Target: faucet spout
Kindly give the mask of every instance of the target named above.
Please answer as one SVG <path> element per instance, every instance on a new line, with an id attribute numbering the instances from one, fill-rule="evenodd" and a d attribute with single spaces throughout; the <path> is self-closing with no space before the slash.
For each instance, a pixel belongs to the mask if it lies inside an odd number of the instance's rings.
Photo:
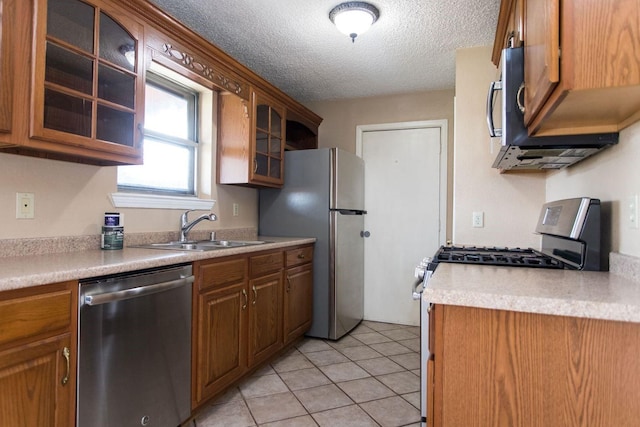
<path id="1" fill-rule="evenodd" d="M 188 218 L 188 213 L 194 210 L 187 210 L 181 215 L 180 224 L 181 222 L 180 237 L 180 242 L 188 242 L 188 234 L 191 229 L 197 224 L 202 221 L 206 220 L 213 221 L 217 220 L 217 216 L 213 213 L 201 215 L 189 223 Z"/>

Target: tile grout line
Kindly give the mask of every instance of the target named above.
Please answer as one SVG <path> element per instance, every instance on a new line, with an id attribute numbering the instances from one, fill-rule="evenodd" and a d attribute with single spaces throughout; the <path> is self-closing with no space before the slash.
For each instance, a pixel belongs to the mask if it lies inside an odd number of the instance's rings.
<path id="1" fill-rule="evenodd" d="M 243 405 L 247 410 L 253 425 L 259 427 L 265 423 L 259 424 L 256 416 L 249 406 L 248 400 L 280 394 L 289 393 L 306 413 L 277 420 L 267 422 L 265 424 L 286 422 L 301 417 L 309 417 L 315 426 L 320 426 L 314 415 L 346 407 L 355 406 L 372 422 L 377 426 L 381 425 L 379 421 L 361 405 L 385 399 L 398 398 L 413 408 L 418 410 L 411 401 L 378 378 L 384 375 L 403 374 L 408 373 L 415 376 L 415 369 L 411 369 L 391 358 L 406 355 L 410 357 L 420 353 L 399 342 L 399 340 L 407 341 L 420 338 L 415 333 L 415 327 L 404 325 L 396 325 L 380 322 L 381 325 L 386 325 L 384 330 L 376 330 L 363 322 L 351 332 L 344 336 L 356 340 L 350 345 L 340 346 L 333 345 L 339 341 L 331 341 L 309 337 L 304 338 L 287 352 L 287 357 L 302 355 L 304 362 L 311 364 L 309 368 L 298 368 L 280 372 L 274 367 L 279 360 L 284 360 L 284 354 L 267 365 L 285 387 L 286 391 L 250 397 L 245 397 L 239 383 L 237 390 Z M 351 402 L 311 413 L 295 392 L 329 385 L 333 386 Z M 352 382 L 366 378 L 371 378 L 391 392 L 391 396 L 376 398 L 358 403 L 349 393 L 341 388 L 339 384 Z M 311 368 L 316 369 L 329 383 L 293 390 L 281 375 Z M 336 382 L 323 371 L 321 367 L 334 365 L 340 363 L 350 363 L 366 373 L 366 377 Z M 401 371 L 375 375 L 358 363 L 375 359 L 385 359 L 399 366 Z M 317 365 L 307 354 L 330 350 L 334 351 L 346 360 L 343 362 L 329 363 L 325 365 Z M 396 344 L 404 348 L 406 352 L 395 354 L 386 354 L 374 349 L 372 345 L 385 343 Z M 343 351 L 356 347 L 364 347 L 380 355 L 355 360 L 357 353 L 350 356 Z M 356 337 L 359 335 L 375 333 L 390 341 L 377 342 L 369 344 Z M 326 349 L 320 349 L 303 352 L 301 348 L 305 342 L 311 342 L 316 341 L 330 347 Z M 403 336 L 398 332 L 392 332 L 406 330 L 412 337 Z M 407 426 L 416 425 L 415 421 L 408 424 L 399 424 L 399 426 Z M 367 329 L 360 332 L 356 331 L 363 326 Z M 417 391 L 410 391 L 403 394 L 409 395 Z M 233 402 L 221 402 L 220 405 Z M 194 427 L 198 425 L 194 418 Z M 208 427 L 204 424 L 199 427 Z M 250 378 L 255 377 L 255 372 Z M 394 335 L 401 338 L 393 338 Z M 269 373 L 260 376 L 271 375 Z M 211 406 L 215 406 L 215 401 Z M 384 333 L 393 335 L 389 336 Z"/>

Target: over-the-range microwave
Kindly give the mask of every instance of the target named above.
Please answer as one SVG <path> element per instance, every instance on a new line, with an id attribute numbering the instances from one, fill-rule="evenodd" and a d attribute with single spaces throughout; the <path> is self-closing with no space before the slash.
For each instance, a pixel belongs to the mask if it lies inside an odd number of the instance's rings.
<path id="1" fill-rule="evenodd" d="M 611 133 L 533 137 L 529 136 L 524 123 L 524 116 L 518 104 L 518 97 L 522 96 L 522 90 L 524 79 L 524 47 L 507 48 L 502 51 L 502 71 L 501 81 L 491 82 L 487 99 L 487 121 L 490 137 L 501 137 L 501 147 L 492 167 L 504 170 L 536 170 L 561 169 L 576 163 L 618 142 L 618 133 Z M 502 92 L 501 124 L 502 128 L 494 128 L 494 110 L 495 94 L 498 90 Z"/>

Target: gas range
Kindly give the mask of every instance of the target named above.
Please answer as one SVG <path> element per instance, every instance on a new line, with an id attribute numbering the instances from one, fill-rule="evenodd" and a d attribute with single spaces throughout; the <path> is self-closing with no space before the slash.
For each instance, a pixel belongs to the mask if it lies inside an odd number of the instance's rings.
<path id="1" fill-rule="evenodd" d="M 566 267 L 563 262 L 530 248 L 487 247 L 463 246 L 441 246 L 431 261 L 436 264 L 441 262 L 452 263 L 475 264 L 486 265 L 520 267 L 545 268 L 550 268 L 561 269 Z"/>
<path id="2" fill-rule="evenodd" d="M 413 285 L 413 298 L 420 301 L 421 333 L 421 425 L 425 427 L 427 411 L 426 398 L 427 381 L 425 368 L 430 357 L 429 346 L 429 322 L 430 302 L 422 297 L 422 291 L 428 287 L 429 280 L 440 263 L 455 263 L 510 267 L 522 267 L 556 269 L 595 270 L 607 270 L 607 251 L 602 250 L 601 237 L 601 213 L 599 200 L 584 197 L 550 202 L 543 205 L 535 231 L 542 236 L 540 250 L 524 248 L 461 246 L 441 246 L 432 258 L 425 258 L 415 269 L 415 276 L 417 280 Z"/>
<path id="3" fill-rule="evenodd" d="M 442 246 L 426 264 L 427 269 L 434 270 L 439 263 L 457 263 L 517 267 L 587 270 L 607 270 L 607 253 L 601 250 L 601 220 L 600 199 L 583 198 L 567 199 L 547 203 L 543 206 L 535 231 L 542 236 L 540 250 L 529 248 L 458 246 Z"/>

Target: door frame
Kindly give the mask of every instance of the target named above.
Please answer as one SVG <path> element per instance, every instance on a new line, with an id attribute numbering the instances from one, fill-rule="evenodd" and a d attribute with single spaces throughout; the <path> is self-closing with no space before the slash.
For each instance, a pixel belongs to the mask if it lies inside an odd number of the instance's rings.
<path id="1" fill-rule="evenodd" d="M 440 163 L 440 171 L 438 187 L 439 191 L 439 229 L 438 236 L 440 245 L 445 245 L 447 225 L 447 191 L 448 161 L 447 157 L 448 149 L 448 119 L 441 119 L 439 120 L 417 121 L 362 125 L 356 126 L 356 155 L 362 158 L 363 140 L 364 133 L 372 131 L 399 130 L 413 129 L 434 128 L 439 128 L 440 132 L 440 149 L 439 153 Z M 425 254 L 426 257 L 432 254 Z"/>

